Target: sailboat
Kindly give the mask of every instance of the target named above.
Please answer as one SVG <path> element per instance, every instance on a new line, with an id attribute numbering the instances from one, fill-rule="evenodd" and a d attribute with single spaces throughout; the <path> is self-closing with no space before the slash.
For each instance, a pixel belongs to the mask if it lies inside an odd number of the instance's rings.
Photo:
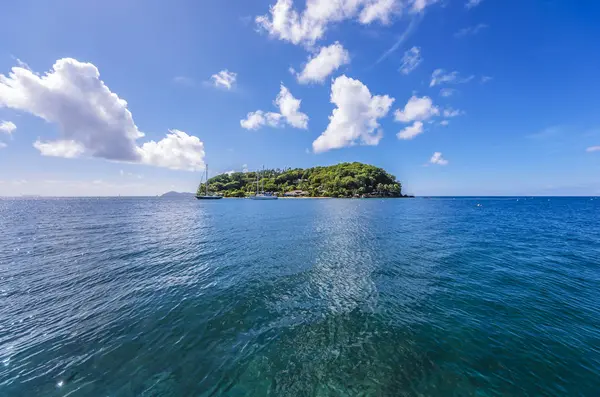
<path id="1" fill-rule="evenodd" d="M 221 199 L 224 197 L 217 195 L 209 194 L 208 177 L 208 165 L 206 165 L 205 174 L 205 195 L 196 194 L 196 198 L 199 200 L 216 200 Z"/>
<path id="2" fill-rule="evenodd" d="M 256 189 L 256 193 L 254 196 L 248 197 L 252 200 L 277 200 L 278 198 L 277 196 L 272 194 L 273 193 L 265 193 L 264 190 L 264 179 L 263 177 L 263 182 L 262 189 L 260 189 L 259 172 L 257 172 L 257 178 L 256 183 L 257 187 Z M 264 172 L 264 165 L 263 167 L 263 174 Z M 259 189 L 261 190 L 259 193 Z"/>

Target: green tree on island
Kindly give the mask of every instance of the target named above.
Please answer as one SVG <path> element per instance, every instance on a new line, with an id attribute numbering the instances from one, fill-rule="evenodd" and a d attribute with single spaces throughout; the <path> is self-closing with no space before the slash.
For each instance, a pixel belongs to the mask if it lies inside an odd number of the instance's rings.
<path id="1" fill-rule="evenodd" d="M 289 192 L 302 190 L 307 197 L 337 197 L 341 198 L 358 197 L 403 197 L 401 183 L 392 175 L 380 168 L 370 165 L 355 162 L 353 163 L 343 163 L 332 166 L 303 169 L 271 169 L 259 173 L 259 183 L 264 186 L 264 190 L 282 195 Z M 208 180 L 210 191 L 228 197 L 246 197 L 256 192 L 256 172 L 236 173 L 218 175 Z M 197 192 L 204 192 L 205 184 L 201 184 Z"/>

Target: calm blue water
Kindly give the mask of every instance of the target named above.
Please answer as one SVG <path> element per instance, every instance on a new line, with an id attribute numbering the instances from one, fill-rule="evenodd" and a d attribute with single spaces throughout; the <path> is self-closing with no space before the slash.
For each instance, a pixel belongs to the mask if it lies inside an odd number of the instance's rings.
<path id="1" fill-rule="evenodd" d="M 229 200 L 209 202 L 175 199 L 1 199 L 0 207 L 0 396 L 555 396 L 598 396 L 600 391 L 600 199 L 537 198 L 533 199 L 295 200 L 268 202 Z"/>

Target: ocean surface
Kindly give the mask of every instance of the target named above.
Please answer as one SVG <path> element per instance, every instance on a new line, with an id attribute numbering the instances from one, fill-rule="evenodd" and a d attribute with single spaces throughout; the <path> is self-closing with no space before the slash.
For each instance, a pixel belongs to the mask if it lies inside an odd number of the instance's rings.
<path id="1" fill-rule="evenodd" d="M 444 198 L 393 200 L 285 200 L 261 202 L 238 199 L 205 202 L 186 199 L 134 198 L 82 198 L 73 199 L 0 199 L 0 397 L 72 396 L 600 396 L 600 198 Z"/>

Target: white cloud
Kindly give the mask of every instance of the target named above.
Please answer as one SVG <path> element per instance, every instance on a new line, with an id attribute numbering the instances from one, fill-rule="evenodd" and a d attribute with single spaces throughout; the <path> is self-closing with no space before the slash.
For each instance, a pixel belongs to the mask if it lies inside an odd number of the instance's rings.
<path id="1" fill-rule="evenodd" d="M 215 87 L 222 88 L 229 90 L 233 87 L 237 79 L 237 73 L 231 72 L 227 70 L 223 70 L 213 75 L 212 74 L 211 79 Z"/>
<path id="2" fill-rule="evenodd" d="M 280 122 L 282 117 L 282 115 L 278 113 L 268 112 L 266 113 L 261 110 L 256 111 L 248 113 L 247 118 L 240 121 L 240 125 L 245 129 L 252 130 L 256 130 L 266 125 L 273 127 L 279 127 L 281 126 Z"/>
<path id="3" fill-rule="evenodd" d="M 125 172 L 122 170 L 120 170 L 120 176 L 123 177 L 128 177 L 138 179 L 143 179 L 144 177 L 144 176 L 140 174 L 136 174 L 129 172 Z"/>
<path id="4" fill-rule="evenodd" d="M 471 27 L 464 28 L 456 32 L 454 35 L 456 38 L 460 38 L 471 35 L 475 35 L 480 32 L 480 31 L 489 27 L 487 24 L 482 23 Z"/>
<path id="5" fill-rule="evenodd" d="M 6 107 L 27 112 L 59 126 L 60 139 L 43 142 L 39 140 L 33 144 L 43 155 L 69 157 L 86 156 L 118 161 L 141 163 L 180 169 L 196 169 L 201 165 L 204 155 L 203 146 L 198 138 L 189 136 L 182 132 L 171 134 L 157 144 L 152 141 L 140 147 L 135 142 L 144 135 L 135 124 L 131 113 L 127 108 L 127 102 L 111 91 L 100 78 L 99 70 L 92 63 L 85 63 L 69 58 L 57 60 L 52 69 L 44 75 L 39 75 L 22 66 L 13 67 L 9 76 L 0 74 L 0 107 Z M 160 155 L 154 151 L 166 147 L 174 151 Z M 190 153 L 194 149 L 198 149 L 197 153 Z M 181 145 L 170 145 L 176 142 Z"/>
<path id="6" fill-rule="evenodd" d="M 373 0 L 369 1 L 364 1 L 365 4 L 359 16 L 360 23 L 365 24 L 369 24 L 375 21 L 379 21 L 384 24 L 388 24 L 390 21 L 390 17 L 401 10 L 401 4 L 396 0 Z"/>
<path id="7" fill-rule="evenodd" d="M 412 3 L 411 11 L 414 13 L 418 13 L 423 12 L 425 8 L 434 4 L 438 2 L 440 0 L 413 0 L 413 5 Z"/>
<path id="8" fill-rule="evenodd" d="M 330 150 L 356 145 L 377 145 L 383 135 L 377 120 L 387 115 L 395 99 L 386 95 L 382 96 L 373 96 L 367 86 L 360 81 L 342 75 L 334 80 L 331 89 L 331 96 L 330 100 L 336 107 L 329 118 L 330 122 L 326 130 L 314 141 L 312 146 L 315 153 L 320 153 Z"/>
<path id="9" fill-rule="evenodd" d="M 402 60 L 402 64 L 400 68 L 401 73 L 407 75 L 414 70 L 421 64 L 422 60 L 420 53 L 420 47 L 412 47 L 410 50 L 406 51 L 404 55 Z"/>
<path id="10" fill-rule="evenodd" d="M 479 5 L 483 0 L 468 0 L 466 4 L 465 5 L 466 8 L 469 9 L 473 8 Z"/>
<path id="11" fill-rule="evenodd" d="M 481 79 L 481 83 L 484 84 L 494 79 L 492 78 L 494 77 L 488 76 L 482 76 Z"/>
<path id="12" fill-rule="evenodd" d="M 403 8 L 409 8 L 413 13 L 421 12 L 428 6 L 438 1 L 436 0 L 414 0 L 410 1 L 392 0 L 307 0 L 305 9 L 301 13 L 294 9 L 292 0 L 278 0 L 270 8 L 269 14 L 256 17 L 256 24 L 271 36 L 297 45 L 302 44 L 310 47 L 323 38 L 330 24 L 356 18 L 360 24 L 368 24 L 379 21 L 383 24 L 389 23 L 394 15 L 400 14 Z"/>
<path id="13" fill-rule="evenodd" d="M 443 97 L 449 97 L 453 95 L 457 92 L 457 90 L 450 88 L 444 88 L 440 90 L 440 95 Z"/>
<path id="14" fill-rule="evenodd" d="M 10 135 L 15 131 L 17 127 L 16 126 L 13 122 L 9 121 L 1 121 L 0 124 L 0 133 L 5 133 L 9 135 Z"/>
<path id="15" fill-rule="evenodd" d="M 350 63 L 350 57 L 348 51 L 338 42 L 335 43 L 327 47 L 322 47 L 318 53 L 308 60 L 302 72 L 297 75 L 298 83 L 305 84 L 313 82 L 319 83 L 323 83 L 327 77 L 341 66 Z"/>
<path id="16" fill-rule="evenodd" d="M 449 125 L 449 121 L 447 120 L 442 120 L 440 123 L 441 126 L 447 126 Z"/>
<path id="17" fill-rule="evenodd" d="M 593 147 L 589 147 L 585 150 L 588 152 L 595 152 L 600 151 L 600 146 L 591 146 Z"/>
<path id="18" fill-rule="evenodd" d="M 33 144 L 34 147 L 40 151 L 41 155 L 53 157 L 74 158 L 81 156 L 85 151 L 84 145 L 72 140 L 60 140 L 49 142 L 41 142 L 40 140 L 36 140 Z"/>
<path id="19" fill-rule="evenodd" d="M 305 114 L 299 111 L 301 104 L 301 100 L 295 98 L 285 86 L 281 85 L 280 92 L 275 101 L 275 105 L 279 107 L 281 115 L 283 116 L 288 124 L 296 128 L 307 129 L 309 117 Z"/>
<path id="20" fill-rule="evenodd" d="M 416 121 L 412 125 L 405 128 L 397 134 L 397 138 L 399 139 L 406 140 L 410 140 L 424 132 L 423 127 L 423 123 L 420 121 Z"/>
<path id="21" fill-rule="evenodd" d="M 8 145 L 2 142 L 0 142 L 0 149 L 6 148 L 7 146 Z"/>
<path id="22" fill-rule="evenodd" d="M 299 111 L 301 104 L 301 100 L 295 98 L 285 86 L 281 85 L 279 93 L 273 104 L 279 108 L 279 113 L 267 112 L 260 110 L 248 113 L 247 118 L 240 121 L 240 125 L 245 129 L 254 130 L 258 129 L 266 125 L 273 127 L 281 127 L 285 122 L 293 127 L 301 129 L 308 129 L 309 116 Z"/>
<path id="23" fill-rule="evenodd" d="M 463 115 L 466 113 L 464 111 L 451 108 L 448 108 L 443 111 L 443 116 L 447 118 L 451 118 Z"/>
<path id="24" fill-rule="evenodd" d="M 141 163 L 151 165 L 177 170 L 182 170 L 193 171 L 200 170 L 205 168 L 204 157 L 205 157 L 204 144 L 197 137 L 188 135 L 185 132 L 174 129 L 169 131 L 170 133 L 164 138 L 158 142 L 152 141 L 145 143 L 137 150 L 141 159 Z"/>
<path id="25" fill-rule="evenodd" d="M 443 158 L 442 153 L 440 152 L 435 152 L 431 158 L 430 161 L 431 164 L 435 164 L 443 166 L 448 165 L 449 162 Z"/>
<path id="26" fill-rule="evenodd" d="M 472 80 L 475 76 L 471 76 L 464 78 L 460 77 L 459 72 L 455 71 L 447 73 L 444 69 L 437 69 L 432 73 L 432 78 L 430 83 L 430 87 L 432 87 L 446 83 L 451 84 L 457 84 L 466 83 Z"/>
<path id="27" fill-rule="evenodd" d="M 412 96 L 405 106 L 403 110 L 398 109 L 395 113 L 395 117 L 396 121 L 407 123 L 415 121 L 424 121 L 430 119 L 431 117 L 439 115 L 440 111 L 439 108 L 433 105 L 433 101 L 427 96 L 420 98 Z"/>

